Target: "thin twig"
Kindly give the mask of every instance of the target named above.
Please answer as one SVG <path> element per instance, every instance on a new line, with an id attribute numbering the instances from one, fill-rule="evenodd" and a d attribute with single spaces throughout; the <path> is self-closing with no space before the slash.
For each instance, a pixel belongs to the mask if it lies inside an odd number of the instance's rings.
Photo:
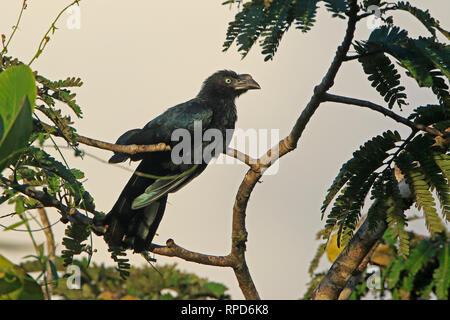
<path id="1" fill-rule="evenodd" d="M 220 256 L 208 255 L 190 251 L 179 246 L 175 243 L 173 239 L 168 239 L 165 246 L 159 246 L 152 243 L 152 251 L 153 253 L 170 257 L 177 257 L 187 261 L 195 262 L 201 264 L 214 266 L 225 267 L 231 267 L 235 265 L 233 259 L 230 255 L 224 256 Z"/>
<path id="2" fill-rule="evenodd" d="M 27 0 L 23 0 L 23 1 L 20 13 L 18 17 L 18 19 L 16 23 L 13 27 L 13 31 L 2 51 L 0 54 L 3 55 L 7 53 L 8 51 L 7 49 L 9 44 L 11 41 L 17 30 L 22 17 L 23 12 L 27 6 L 26 3 Z"/>
<path id="3" fill-rule="evenodd" d="M 388 109 L 376 104 L 369 101 L 341 96 L 325 93 L 323 96 L 323 102 L 334 102 L 365 107 L 383 114 L 388 117 L 409 127 L 414 130 L 420 130 L 429 133 L 433 135 L 442 137 L 446 136 L 446 134 L 437 129 L 420 124 L 417 124 L 408 119 L 401 116 L 395 113 Z"/>
<path id="4" fill-rule="evenodd" d="M 52 23 L 48 30 L 45 34 L 40 43 L 37 51 L 31 60 L 28 64 L 29 67 L 34 61 L 34 60 L 38 58 L 50 40 L 49 34 L 53 29 L 53 32 L 57 29 L 55 25 L 57 21 L 58 21 L 60 17 L 67 9 L 71 7 L 75 4 L 80 4 L 78 3 L 82 0 L 74 0 L 74 1 L 62 9 L 55 19 Z"/>
<path id="5" fill-rule="evenodd" d="M 369 52 L 366 53 L 349 56 L 347 56 L 342 60 L 345 61 L 350 61 L 365 57 L 371 56 L 376 54 L 384 52 L 383 48 L 378 50 L 376 50 Z"/>

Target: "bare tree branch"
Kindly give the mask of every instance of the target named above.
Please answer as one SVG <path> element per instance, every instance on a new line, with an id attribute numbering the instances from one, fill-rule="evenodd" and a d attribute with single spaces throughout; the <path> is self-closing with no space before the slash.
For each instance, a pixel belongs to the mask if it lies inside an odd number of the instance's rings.
<path id="1" fill-rule="evenodd" d="M 228 148 L 226 153 L 227 155 L 237 159 L 238 160 L 246 164 L 250 167 L 252 168 L 257 162 L 257 160 L 252 158 L 252 157 L 237 150 L 236 149 Z"/>
<path id="2" fill-rule="evenodd" d="M 420 130 L 431 134 L 437 136 L 443 137 L 446 135 L 444 133 L 437 129 L 420 124 L 417 124 L 395 113 L 388 109 L 376 104 L 369 101 L 341 96 L 325 93 L 323 96 L 323 101 L 340 103 L 359 106 L 368 108 L 375 111 L 379 112 L 390 118 L 411 128 L 414 130 Z"/>
<path id="3" fill-rule="evenodd" d="M 173 239 L 168 239 L 165 246 L 161 246 L 152 244 L 153 248 L 150 250 L 154 253 L 165 256 L 172 257 L 177 257 L 187 261 L 195 262 L 201 264 L 214 266 L 225 267 L 231 267 L 235 264 L 234 260 L 230 255 L 224 256 L 216 256 L 203 254 L 187 250 L 179 246 L 175 243 Z"/>
<path id="4" fill-rule="evenodd" d="M 350 296 L 354 290 L 356 286 L 360 281 L 369 262 L 373 254 L 379 243 L 379 239 L 373 246 L 369 252 L 360 263 L 357 268 L 353 272 L 351 277 L 347 282 L 344 288 L 341 292 L 338 298 L 338 300 L 347 300 Z"/>
<path id="5" fill-rule="evenodd" d="M 80 143 L 97 148 L 111 151 L 121 153 L 133 154 L 145 152 L 154 152 L 167 151 L 171 150 L 170 146 L 163 143 L 160 143 L 152 145 L 122 145 L 114 144 L 94 139 L 79 135 L 76 135 L 75 140 Z M 62 134 L 58 128 L 48 125 L 41 121 L 34 119 L 34 124 L 37 128 L 42 129 L 47 132 L 53 135 L 65 138 L 67 141 L 67 137 Z"/>

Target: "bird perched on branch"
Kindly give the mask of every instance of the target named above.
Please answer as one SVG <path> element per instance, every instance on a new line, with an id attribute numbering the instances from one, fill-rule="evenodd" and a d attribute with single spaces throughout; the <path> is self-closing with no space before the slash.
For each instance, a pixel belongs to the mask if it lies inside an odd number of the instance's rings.
<path id="1" fill-rule="evenodd" d="M 128 159 L 141 162 L 121 193 L 114 206 L 101 223 L 106 226 L 106 232 L 104 238 L 110 247 L 126 249 L 133 249 L 135 253 L 149 250 L 153 238 L 165 211 L 168 193 L 173 193 L 188 183 L 205 169 L 209 160 L 203 158 L 199 161 L 195 161 L 194 157 L 199 148 L 204 149 L 210 142 L 201 141 L 200 145 L 191 140 L 188 144 L 192 150 L 183 149 L 179 154 L 174 154 L 178 141 L 172 141 L 174 131 L 180 129 L 194 138 L 196 128 L 200 129 L 202 133 L 209 129 L 213 129 L 220 132 L 223 138 L 227 136 L 226 131 L 234 129 L 237 118 L 235 99 L 242 94 L 251 89 L 261 89 L 249 74 L 240 74 L 227 70 L 223 70 L 215 73 L 205 80 L 198 95 L 189 101 L 179 104 L 169 109 L 148 123 L 141 129 L 128 130 L 115 143 L 123 145 L 146 145 L 164 143 L 171 146 L 172 151 L 139 153 L 133 155 L 121 153 L 115 153 L 108 162 L 113 163 L 119 163 Z M 223 141 L 214 141 L 215 145 L 220 145 L 220 151 L 225 152 L 230 139 L 223 139 Z M 183 162 L 178 161 L 181 155 Z"/>

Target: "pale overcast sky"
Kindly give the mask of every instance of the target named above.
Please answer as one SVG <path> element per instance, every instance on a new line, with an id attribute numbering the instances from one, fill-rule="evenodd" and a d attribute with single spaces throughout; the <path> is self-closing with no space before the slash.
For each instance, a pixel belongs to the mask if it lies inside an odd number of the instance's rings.
<path id="1" fill-rule="evenodd" d="M 237 12 L 236 7 L 221 6 L 222 0 L 176 1 L 125 1 L 81 0 L 81 29 L 69 29 L 66 23 L 69 17 L 65 13 L 57 25 L 58 29 L 42 55 L 33 65 L 33 69 L 53 80 L 64 79 L 69 76 L 81 77 L 85 84 L 75 91 L 84 113 L 84 119 L 75 119 L 75 127 L 80 134 L 113 143 L 125 130 L 141 127 L 169 107 L 194 97 L 204 79 L 217 70 L 225 68 L 252 75 L 263 89 L 249 92 L 238 99 L 238 129 L 277 129 L 281 138 L 287 135 L 312 94 L 314 86 L 322 79 L 344 34 L 346 21 L 332 18 L 324 8 L 320 8 L 315 28 L 305 34 L 292 28 L 285 36 L 273 61 L 265 62 L 258 46 L 242 61 L 234 46 L 226 54 L 221 51 L 227 26 Z M 326 192 L 341 166 L 362 143 L 389 128 L 408 134 L 410 130 L 372 111 L 353 106 L 325 103 L 316 112 L 299 142 L 298 149 L 281 159 L 277 174 L 264 177 L 251 196 L 247 211 L 247 227 L 248 231 L 247 260 L 253 279 L 261 297 L 265 299 L 296 299 L 302 296 L 309 278 L 307 270 L 318 244 L 314 234 L 325 225 L 320 219 L 320 207 Z M 237 190 L 247 169 L 243 164 L 212 165 L 199 177 L 178 193 L 170 195 L 166 211 L 154 242 L 163 244 L 169 237 L 189 250 L 218 255 L 226 254 L 230 251 L 232 207 Z M 98 211 L 109 212 L 131 173 L 87 157 L 83 161 L 65 150 L 65 155 L 71 167 L 78 168 L 86 173 L 85 187 L 94 196 Z M 57 14 L 68 1 L 41 0 L 29 2 L 18 30 L 8 52 L 27 63 L 34 54 L 40 40 Z M 357 61 L 343 64 L 331 93 L 366 99 L 384 105 L 384 101 L 370 85 Z M 227 285 L 233 298 L 243 298 L 232 269 L 204 266 L 172 258 L 157 256 L 158 263 L 176 263 L 182 269 Z M 0 253 L 17 263 L 33 250 L 26 233 L 0 231 Z M 411 105 L 404 108 L 406 114 L 414 107 L 436 101 L 430 90 L 419 88 L 411 79 L 403 77 Z M 0 22 L 0 32 L 9 35 L 18 15 L 21 0 L 2 0 L 2 18 Z M 427 9 L 448 29 L 449 0 L 410 1 L 423 9 Z M 394 19 L 399 25 L 411 30 L 411 36 L 428 35 L 426 29 L 410 15 L 400 12 Z M 94 246 L 98 251 L 93 257 L 93 262 L 113 264 L 102 238 L 94 237 Z M 366 40 L 370 32 L 363 21 L 358 27 L 355 39 Z M 54 228 L 59 253 L 65 226 L 59 222 Z M 111 156 L 110 152 L 82 146 L 84 150 L 106 160 Z M 145 263 L 139 255 L 130 255 L 132 263 L 138 265 Z M 51 222 L 57 221 L 59 217 L 55 211 L 49 210 Z M 2 205 L 0 214 L 11 212 L 13 208 Z M 0 221 L 8 225 L 16 221 L 11 218 Z M 424 230 L 421 220 L 416 230 Z M 7 243 L 16 247 L 4 248 Z"/>

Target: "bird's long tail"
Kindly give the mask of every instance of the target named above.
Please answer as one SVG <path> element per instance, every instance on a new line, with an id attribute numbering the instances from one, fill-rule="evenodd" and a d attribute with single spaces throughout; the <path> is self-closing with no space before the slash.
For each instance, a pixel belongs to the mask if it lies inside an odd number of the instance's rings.
<path id="1" fill-rule="evenodd" d="M 132 249 L 136 252 L 140 252 L 148 250 L 164 213 L 167 200 L 167 193 L 145 207 L 133 210 L 132 203 L 134 199 L 144 193 L 147 187 L 152 184 L 155 180 L 133 174 L 121 193 L 113 208 L 106 216 L 104 222 L 107 228 L 104 238 L 110 247 L 120 247 L 126 249 Z M 135 171 L 144 172 L 145 165 L 143 160 Z"/>

